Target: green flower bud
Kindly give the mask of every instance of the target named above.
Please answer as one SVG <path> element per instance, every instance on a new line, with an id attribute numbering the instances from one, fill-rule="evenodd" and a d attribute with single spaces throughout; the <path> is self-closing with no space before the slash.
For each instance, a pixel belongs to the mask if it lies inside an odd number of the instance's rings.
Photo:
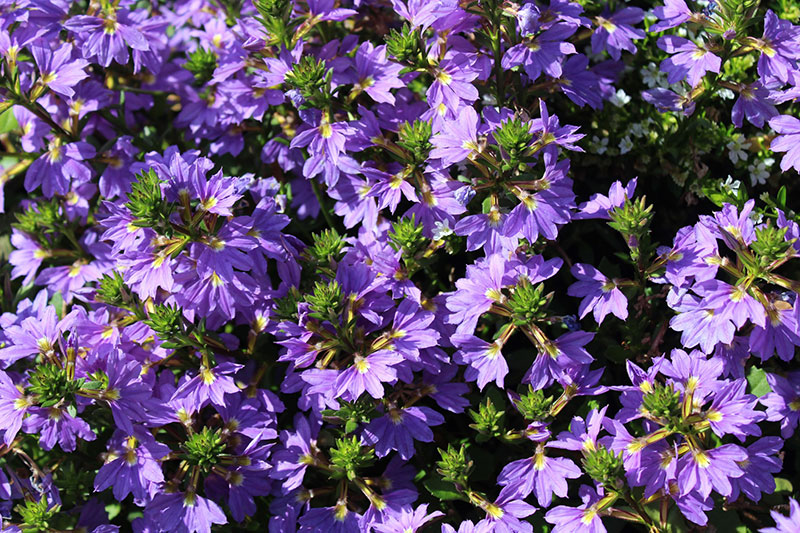
<path id="1" fill-rule="evenodd" d="M 359 437 L 354 435 L 348 438 L 347 437 L 336 439 L 336 446 L 330 449 L 330 462 L 334 469 L 332 476 L 340 479 L 345 477 L 351 480 L 357 477 L 356 470 L 370 466 L 374 461 L 374 449 L 362 447 Z"/>
<path id="2" fill-rule="evenodd" d="M 493 437 L 499 437 L 503 432 L 503 427 L 502 420 L 504 415 L 504 411 L 498 411 L 490 398 L 486 398 L 484 402 L 480 404 L 478 411 L 470 410 L 469 413 L 475 423 L 469 425 L 480 434 L 475 438 L 479 442 L 483 442 L 488 440 Z"/>
<path id="3" fill-rule="evenodd" d="M 596 449 L 587 451 L 582 461 L 584 471 L 595 480 L 601 483 L 608 488 L 617 488 L 618 482 L 624 475 L 624 470 L 621 450 L 618 455 L 602 446 L 598 446 Z"/>
<path id="4" fill-rule="evenodd" d="M 198 466 L 206 472 L 210 471 L 215 465 L 219 464 L 222 458 L 228 455 L 225 452 L 227 446 L 220 429 L 212 430 L 205 426 L 199 433 L 193 433 L 183 445 L 186 460 L 191 464 Z"/>

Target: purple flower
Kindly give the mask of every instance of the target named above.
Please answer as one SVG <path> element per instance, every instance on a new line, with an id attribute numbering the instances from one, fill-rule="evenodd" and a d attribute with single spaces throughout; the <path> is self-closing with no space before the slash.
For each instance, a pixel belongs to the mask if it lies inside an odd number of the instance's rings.
<path id="1" fill-rule="evenodd" d="M 78 34 L 82 47 L 83 56 L 87 59 L 95 58 L 100 65 L 108 67 L 113 60 L 122 65 L 127 64 L 129 58 L 128 47 L 141 51 L 146 51 L 150 49 L 148 41 L 142 33 L 133 26 L 137 23 L 130 18 L 129 11 L 125 9 L 108 8 L 101 11 L 99 16 L 81 15 L 71 18 L 63 24 L 69 30 Z"/>
<path id="2" fill-rule="evenodd" d="M 430 158 L 440 159 L 443 167 L 458 163 L 471 156 L 480 149 L 477 136 L 477 131 L 479 124 L 479 118 L 475 110 L 470 106 L 466 106 L 460 110 L 456 120 L 445 120 L 442 124 L 442 131 L 438 132 L 431 140 L 434 147 L 430 154 Z"/>
<path id="3" fill-rule="evenodd" d="M 659 368 L 660 373 L 673 379 L 683 389 L 685 394 L 692 394 L 696 400 L 700 400 L 713 393 L 719 388 L 719 378 L 722 372 L 722 362 L 718 359 L 713 358 L 709 359 L 702 353 L 696 350 L 689 353 L 680 349 L 673 349 L 670 355 L 670 359 L 664 359 Z"/>
<path id="4" fill-rule="evenodd" d="M 741 492 L 753 501 L 758 502 L 761 498 L 761 493 L 772 493 L 776 487 L 774 475 L 782 470 L 782 460 L 777 456 L 783 445 L 783 440 L 778 437 L 765 437 L 756 441 L 746 448 L 748 459 L 739 465 L 745 472 L 743 476 L 732 480 L 733 490 L 729 500 L 735 501 Z"/>
<path id="5" fill-rule="evenodd" d="M 660 88 L 655 88 L 641 92 L 642 96 L 645 101 L 657 107 L 660 112 L 664 113 L 668 111 L 681 112 L 687 117 L 692 115 L 697 104 L 688 96 L 682 96 L 668 89 Z"/>
<path id="6" fill-rule="evenodd" d="M 585 420 L 577 416 L 572 419 L 568 431 L 561 432 L 558 436 L 557 440 L 549 443 L 548 446 L 556 448 L 583 452 L 597 450 L 597 439 L 603 424 L 606 419 L 605 414 L 608 406 L 604 406 L 601 410 L 592 409 Z"/>
<path id="7" fill-rule="evenodd" d="M 359 526 L 359 515 L 347 508 L 347 503 L 343 501 L 339 501 L 335 506 L 331 507 L 315 508 L 311 509 L 302 516 L 299 521 L 300 528 L 296 530 L 299 533 L 315 533 L 324 531 L 334 533 L 359 533 L 361 530 Z"/>
<path id="8" fill-rule="evenodd" d="M 40 435 L 39 444 L 45 450 L 50 450 L 58 443 L 64 452 L 71 452 L 75 450 L 78 437 L 86 441 L 92 441 L 96 439 L 96 435 L 85 421 L 80 418 L 72 416 L 67 409 L 56 407 L 45 408 L 39 407 L 31 407 L 29 411 L 30 416 L 23 421 L 24 432 Z"/>
<path id="9" fill-rule="evenodd" d="M 797 311 L 790 308 L 788 303 L 779 300 L 770 303 L 766 310 L 767 319 L 764 325 L 754 327 L 749 336 L 749 346 L 751 351 L 763 360 L 770 358 L 776 351 L 779 358 L 788 362 L 794 357 L 795 347 L 800 345 L 800 335 L 798 334 Z M 796 301 L 794 309 L 800 309 Z"/>
<path id="10" fill-rule="evenodd" d="M 213 524 L 226 524 L 227 520 L 223 511 L 216 503 L 191 492 L 175 492 L 173 493 L 161 493 L 155 496 L 147 505 L 145 509 L 145 517 L 160 527 L 162 531 L 185 531 L 189 533 L 210 533 Z"/>
<path id="11" fill-rule="evenodd" d="M 467 237 L 467 250 L 483 249 L 487 255 L 498 254 L 504 251 L 516 248 L 516 238 L 504 236 L 506 216 L 497 206 L 490 206 L 489 213 L 469 215 L 459 220 L 454 229 L 456 235 Z"/>
<path id="12" fill-rule="evenodd" d="M 508 365 L 501 352 L 503 344 L 500 338 L 491 344 L 472 335 L 464 334 L 456 334 L 451 338 L 451 342 L 460 349 L 453 355 L 456 363 L 470 365 L 465 374 L 465 380 L 472 381 L 477 379 L 478 386 L 481 391 L 489 382 L 494 381 L 498 387 L 503 388 L 504 379 L 508 372 Z"/>
<path id="13" fill-rule="evenodd" d="M 742 448 L 733 444 L 726 444 L 710 450 L 704 450 L 697 448 L 693 448 L 679 458 L 678 482 L 682 496 L 688 494 L 695 488 L 703 498 L 707 498 L 713 490 L 724 496 L 729 496 L 733 490 L 730 479 L 741 477 L 745 473 L 738 465 L 747 460 L 747 452 Z"/>
<path id="14" fill-rule="evenodd" d="M 537 357 L 522 379 L 523 383 L 528 383 L 537 390 L 547 387 L 555 380 L 562 378 L 563 374 L 570 369 L 588 365 L 594 359 L 584 347 L 594 338 L 594 334 L 581 331 L 577 331 L 563 334 L 554 341 L 547 340 L 539 343 Z"/>
<path id="15" fill-rule="evenodd" d="M 446 306 L 451 313 L 446 322 L 457 325 L 456 332 L 460 334 L 470 334 L 474 331 L 480 316 L 489 310 L 494 302 L 504 301 L 505 297 L 502 293 L 506 271 L 505 261 L 501 255 L 495 254 L 474 265 L 468 266 L 466 276 L 456 282 L 457 290 L 448 296 Z"/>
<path id="16" fill-rule="evenodd" d="M 231 209 L 242 196 L 238 193 L 235 180 L 230 178 L 226 178 L 222 176 L 222 171 L 220 171 L 207 180 L 203 174 L 199 172 L 192 175 L 195 192 L 200 202 L 198 208 L 213 214 L 224 216 L 233 216 Z"/>
<path id="17" fill-rule="evenodd" d="M 437 67 L 433 67 L 434 80 L 426 94 L 429 106 L 433 109 L 443 106 L 454 113 L 460 113 L 462 108 L 471 109 L 471 103 L 478 99 L 479 93 L 477 89 L 472 83 L 478 76 L 478 70 L 461 67 L 469 63 L 465 55 L 458 54 L 440 63 Z"/>
<path id="18" fill-rule="evenodd" d="M 53 357 L 57 346 L 63 332 L 54 307 L 47 306 L 34 316 L 26 317 L 20 324 L 7 327 L 3 332 L 7 339 L 7 346 L 0 349 L 0 366 L 6 368 L 18 360 L 36 355 L 44 356 L 45 361 Z"/>
<path id="19" fill-rule="evenodd" d="M 533 529 L 530 523 L 519 520 L 533 514 L 537 508 L 516 497 L 515 490 L 511 487 L 504 487 L 495 501 L 491 503 L 484 500 L 480 502 L 480 506 L 486 513 L 486 518 L 480 521 L 475 528 L 475 533 L 532 533 Z"/>
<path id="20" fill-rule="evenodd" d="M 576 53 L 574 45 L 566 41 L 577 29 L 575 25 L 564 23 L 557 23 L 545 31 L 535 36 L 523 38 L 523 43 L 514 46 L 507 50 L 502 59 L 502 68 L 509 69 L 521 65 L 531 81 L 535 81 L 543 72 L 554 78 L 558 78 L 562 75 L 561 58 L 565 55 Z"/>
<path id="21" fill-rule="evenodd" d="M 649 29 L 650 32 L 660 32 L 680 25 L 689 20 L 693 15 L 692 11 L 689 9 L 684 0 L 665 0 L 664 6 L 654 8 L 654 13 L 661 21 L 652 25 Z"/>
<path id="22" fill-rule="evenodd" d="M 86 161 L 95 157 L 96 153 L 94 146 L 84 142 L 78 142 L 62 145 L 59 140 L 55 140 L 50 143 L 47 151 L 30 165 L 25 176 L 24 184 L 26 191 L 31 192 L 41 185 L 44 196 L 50 198 L 56 195 L 67 195 L 71 185 L 78 185 L 90 180 L 93 173 L 91 168 Z"/>
<path id="23" fill-rule="evenodd" d="M 761 38 L 751 38 L 752 47 L 761 52 L 757 66 L 758 74 L 767 80 L 774 78 L 784 83 L 788 82 L 791 75 L 796 74 L 796 59 L 800 58 L 800 52 L 797 48 L 797 40 L 800 35 L 800 28 L 792 24 L 787 20 L 780 19 L 772 10 L 768 8 L 764 21 L 764 32 Z"/>
<path id="24" fill-rule="evenodd" d="M 516 497 L 523 498 L 527 497 L 531 492 L 535 493 L 539 505 L 546 508 L 551 504 L 553 494 L 563 498 L 567 496 L 568 487 L 567 479 L 574 479 L 581 476 L 582 472 L 571 459 L 560 457 L 550 457 L 545 454 L 546 444 L 539 444 L 533 457 L 511 462 L 505 466 L 498 477 L 497 483 L 509 490 L 513 490 Z"/>
<path id="25" fill-rule="evenodd" d="M 600 81 L 598 75 L 588 68 L 589 62 L 588 58 L 581 53 L 570 57 L 563 63 L 561 77 L 556 80 L 562 92 L 577 105 L 582 106 L 587 104 L 594 109 L 598 109 L 602 107 L 603 98 L 599 86 Z"/>
<path id="26" fill-rule="evenodd" d="M 392 367 L 403 361 L 403 357 L 396 352 L 388 350 L 382 350 L 366 356 L 356 355 L 352 366 L 338 374 L 334 386 L 335 395 L 349 401 L 355 401 L 366 390 L 373 398 L 380 399 L 384 394 L 384 383 L 393 383 L 397 378 L 397 371 Z"/>
<path id="27" fill-rule="evenodd" d="M 755 126 L 762 128 L 765 121 L 779 114 L 776 108 L 773 104 L 770 97 L 770 93 L 758 80 L 750 85 L 742 86 L 739 92 L 740 94 L 733 107 L 731 118 L 734 125 L 741 128 L 744 116 Z"/>
<path id="28" fill-rule="evenodd" d="M 608 196 L 598 193 L 592 195 L 589 201 L 583 203 L 578 206 L 579 212 L 573 215 L 572 218 L 577 220 L 588 219 L 602 219 L 611 220 L 609 213 L 615 208 L 620 207 L 625 203 L 627 199 L 633 199 L 637 183 L 637 178 L 633 178 L 623 187 L 621 181 L 615 181 L 612 185 L 609 190 Z"/>
<path id="29" fill-rule="evenodd" d="M 427 513 L 428 504 L 424 504 L 414 509 L 407 507 L 402 508 L 399 512 L 392 515 L 382 523 L 374 526 L 375 533 L 394 533 L 398 531 L 405 533 L 413 533 L 417 531 L 427 523 L 434 519 L 444 515 L 439 511 L 435 511 L 431 513 Z"/>
<path id="30" fill-rule="evenodd" d="M 636 46 L 633 41 L 639 39 L 643 39 L 646 35 L 644 31 L 633 27 L 644 19 L 644 11 L 636 7 L 626 7 L 609 16 L 607 9 L 601 16 L 596 17 L 595 21 L 598 26 L 591 37 L 592 53 L 597 54 L 606 49 L 614 60 L 619 60 L 623 49 L 632 53 L 636 53 Z"/>
<path id="31" fill-rule="evenodd" d="M 210 402 L 215 405 L 225 406 L 224 394 L 232 394 L 240 391 L 233 377 L 243 366 L 229 362 L 224 362 L 211 369 L 202 365 L 196 376 L 186 380 L 178 387 L 173 396 L 173 400 L 187 399 L 192 405 L 203 406 Z"/>
<path id="32" fill-rule="evenodd" d="M 781 161 L 781 168 L 785 173 L 791 166 L 800 173 L 800 119 L 787 115 L 781 115 L 769 119 L 769 126 L 779 134 L 770 143 L 770 149 L 774 152 L 787 152 Z"/>
<path id="33" fill-rule="evenodd" d="M 294 419 L 295 432 L 282 431 L 280 437 L 282 448 L 273 453 L 271 461 L 273 466 L 268 475 L 274 479 L 283 480 L 282 488 L 285 492 L 289 492 L 301 485 L 303 481 L 307 467 L 314 462 L 314 456 L 317 451 L 316 438 L 319 431 L 318 423 L 310 424 L 306 418 L 299 414 Z"/>
<path id="34" fill-rule="evenodd" d="M 436 411 L 427 407 L 413 407 L 403 408 L 389 407 L 387 412 L 383 416 L 374 419 L 363 429 L 362 440 L 366 445 L 375 445 L 375 452 L 378 457 L 384 457 L 392 450 L 397 450 L 402 459 L 409 460 L 414 454 L 414 441 L 427 442 L 433 442 L 433 433 L 430 427 L 444 423 L 444 417 Z"/>
<path id="35" fill-rule="evenodd" d="M 658 43 L 659 48 L 672 55 L 661 63 L 661 70 L 668 73 L 668 83 L 675 83 L 685 78 L 692 87 L 696 86 L 708 71 L 719 73 L 721 65 L 721 59 L 706 48 L 698 45 L 687 39 L 672 35 L 667 35 L 659 38 Z"/>
<path id="36" fill-rule="evenodd" d="M 386 60 L 386 46 L 375 47 L 371 42 L 363 42 L 355 53 L 355 63 L 357 74 L 356 86 L 361 88 L 376 102 L 395 104 L 395 98 L 390 90 L 405 87 L 405 83 L 398 77 L 403 66 Z"/>
<path id="37" fill-rule="evenodd" d="M 762 304 L 747 292 L 747 289 L 741 286 L 732 286 L 716 279 L 712 279 L 695 284 L 691 289 L 703 298 L 702 303 L 707 309 L 713 310 L 715 314 L 721 318 L 729 319 L 740 329 L 749 319 L 755 326 L 764 327 L 766 323 L 766 312 Z"/>
<path id="38" fill-rule="evenodd" d="M 608 278 L 590 264 L 577 263 L 571 268 L 571 272 L 579 281 L 571 285 L 568 289 L 568 295 L 583 298 L 579 307 L 580 318 L 585 317 L 591 310 L 596 321 L 601 324 L 607 314 L 612 313 L 623 321 L 628 317 L 627 300 L 618 287 L 616 281 Z"/>
<path id="39" fill-rule="evenodd" d="M 558 236 L 558 227 L 569 222 L 574 204 L 574 194 L 572 190 L 572 180 L 567 177 L 569 169 L 569 160 L 565 159 L 553 164 L 551 155 L 545 155 L 545 173 L 538 183 L 537 188 L 532 191 L 516 187 L 512 190 L 520 202 L 511 212 L 507 218 L 504 232 L 507 237 L 522 236 L 532 243 L 536 241 L 540 234 L 549 240 L 553 240 Z"/>
<path id="40" fill-rule="evenodd" d="M 720 437 L 726 434 L 733 434 L 742 442 L 750 435 L 761 436 L 761 430 L 756 423 L 766 418 L 762 412 L 754 410 L 757 400 L 755 396 L 745 393 L 748 382 L 744 379 L 739 379 L 720 387 L 714 394 L 714 398 L 712 404 L 705 413 L 705 417 L 708 421 L 713 432 Z"/>
<path id="41" fill-rule="evenodd" d="M 32 399 L 23 393 L 5 372 L 0 371 L 0 430 L 3 430 L 3 442 L 8 446 L 11 444 L 22 426 L 23 421 L 29 409 L 33 404 Z"/>
<path id="42" fill-rule="evenodd" d="M 731 344 L 737 328 L 730 318 L 717 313 L 712 309 L 706 308 L 700 299 L 687 298 L 681 309 L 681 313 L 670 320 L 670 328 L 682 332 L 681 342 L 685 347 L 690 348 L 699 345 L 703 352 L 710 354 L 718 343 Z"/>
<path id="43" fill-rule="evenodd" d="M 787 377 L 783 377 L 776 374 L 767 373 L 765 378 L 773 391 L 761 397 L 759 401 L 766 407 L 767 420 L 781 423 L 781 434 L 786 440 L 793 435 L 796 427 L 800 421 L 800 372 L 788 372 Z"/>
<path id="44" fill-rule="evenodd" d="M 771 511 L 770 513 L 773 519 L 776 523 L 776 527 L 763 528 L 759 530 L 759 533 L 792 533 L 800 530 L 800 505 L 794 498 L 790 498 L 789 502 L 790 506 L 790 512 L 789 516 L 786 516 L 777 511 Z"/>
<path id="45" fill-rule="evenodd" d="M 131 492 L 136 500 L 144 500 L 148 497 L 155 494 L 158 484 L 163 482 L 164 478 L 159 460 L 171 452 L 166 445 L 157 442 L 150 433 L 137 426 L 130 434 L 118 431 L 109 442 L 109 448 L 105 455 L 105 463 L 98 471 L 94 481 L 94 487 L 97 492 L 112 487 L 113 496 L 120 502 Z"/>
<path id="46" fill-rule="evenodd" d="M 606 529 L 603 524 L 596 505 L 601 496 L 594 488 L 584 485 L 579 489 L 583 504 L 576 508 L 565 506 L 557 506 L 546 513 L 545 520 L 554 525 L 553 533 L 605 533 Z"/>
<path id="47" fill-rule="evenodd" d="M 39 82 L 54 92 L 68 98 L 72 97 L 75 93 L 73 88 L 82 80 L 89 76 L 84 70 L 89 64 L 85 59 L 72 59 L 73 46 L 67 43 L 63 44 L 55 51 L 51 50 L 47 41 L 41 41 L 29 46 L 40 73 Z"/>

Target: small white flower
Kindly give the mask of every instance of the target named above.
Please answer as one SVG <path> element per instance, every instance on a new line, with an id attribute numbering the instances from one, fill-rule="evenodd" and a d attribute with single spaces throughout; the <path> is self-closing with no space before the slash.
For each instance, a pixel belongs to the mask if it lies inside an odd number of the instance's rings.
<path id="1" fill-rule="evenodd" d="M 453 234 L 453 230 L 449 226 L 449 221 L 445 219 L 445 220 L 435 222 L 433 232 L 433 236 L 434 240 L 441 240 L 450 235 Z"/>
<path id="2" fill-rule="evenodd" d="M 615 94 L 611 97 L 610 102 L 617 107 L 622 107 L 631 101 L 631 96 L 627 95 L 623 89 L 618 89 Z"/>
<path id="3" fill-rule="evenodd" d="M 748 170 L 750 174 L 751 185 L 754 186 L 757 184 L 761 185 L 765 184 L 767 179 L 771 175 L 768 169 L 765 161 L 757 161 L 759 162 L 748 165 Z"/>
<path id="4" fill-rule="evenodd" d="M 650 62 L 647 66 L 643 67 L 641 71 L 642 79 L 649 88 L 664 87 L 668 86 L 666 74 L 660 70 L 658 66 L 654 62 Z"/>
<path id="5" fill-rule="evenodd" d="M 721 183 L 721 188 L 726 191 L 730 193 L 737 193 L 742 183 L 738 180 L 734 180 L 729 174 L 725 181 Z"/>
<path id="6" fill-rule="evenodd" d="M 628 135 L 621 140 L 619 144 L 620 154 L 624 154 L 630 151 L 633 147 L 633 142 Z"/>
<path id="7" fill-rule="evenodd" d="M 592 146 L 595 153 L 602 155 L 607 151 L 609 142 L 608 138 L 599 139 L 597 136 L 592 136 Z"/>
<path id="8" fill-rule="evenodd" d="M 740 134 L 736 134 L 726 146 L 729 152 L 729 157 L 734 165 L 740 161 L 747 161 L 748 155 L 744 150 L 750 147 L 750 142 L 744 142 L 743 138 Z"/>
<path id="9" fill-rule="evenodd" d="M 723 88 L 718 90 L 716 94 L 721 98 L 724 100 L 730 100 L 734 98 L 735 97 L 735 93 L 729 89 L 725 88 Z"/>
<path id="10" fill-rule="evenodd" d="M 643 123 L 634 123 L 630 128 L 629 133 L 635 137 L 639 137 L 646 136 L 649 132 L 645 127 Z"/>

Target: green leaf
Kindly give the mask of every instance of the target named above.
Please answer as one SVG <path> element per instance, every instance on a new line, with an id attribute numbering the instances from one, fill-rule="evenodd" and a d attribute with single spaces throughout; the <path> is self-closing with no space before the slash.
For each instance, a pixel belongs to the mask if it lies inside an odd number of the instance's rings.
<path id="1" fill-rule="evenodd" d="M 779 190 L 776 196 L 776 203 L 782 210 L 786 210 L 786 202 L 787 190 L 784 184 Z"/>
<path id="2" fill-rule="evenodd" d="M 50 301 L 50 305 L 54 307 L 56 312 L 59 319 L 63 318 L 64 302 L 62 294 L 59 290 L 53 296 Z"/>
<path id="3" fill-rule="evenodd" d="M 751 393 L 759 397 L 760 397 L 772 391 L 767 381 L 765 371 L 757 367 L 753 367 L 748 371 L 747 378 Z"/>
<path id="4" fill-rule="evenodd" d="M 0 115 L 0 134 L 7 133 L 15 130 L 19 128 L 19 126 L 15 116 L 11 108 L 1 114 Z"/>
<path id="5" fill-rule="evenodd" d="M 120 503 L 114 502 L 106 505 L 105 510 L 108 515 L 108 520 L 113 520 L 120 512 L 122 507 Z"/>
<path id="6" fill-rule="evenodd" d="M 777 493 L 787 493 L 791 494 L 793 491 L 793 485 L 788 479 L 775 477 L 775 482 L 776 486 L 775 491 Z"/>
<path id="7" fill-rule="evenodd" d="M 432 477 L 424 481 L 423 485 L 432 495 L 440 500 L 446 501 L 449 500 L 458 500 L 463 499 L 462 495 L 456 491 L 452 483 L 446 482 L 440 478 L 436 477 Z"/>

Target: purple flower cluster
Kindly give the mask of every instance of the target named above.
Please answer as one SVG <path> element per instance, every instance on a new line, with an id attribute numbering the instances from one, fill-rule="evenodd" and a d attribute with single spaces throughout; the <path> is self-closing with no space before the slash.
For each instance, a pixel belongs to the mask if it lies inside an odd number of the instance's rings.
<path id="1" fill-rule="evenodd" d="M 613 2 L 400 0 L 106 1 L 26 0 L 0 3 L 0 145 L 0 213 L 0 253 L 6 259 L 0 302 L 0 502 L 3 531 L 188 532 L 232 531 L 514 533 L 603 533 L 616 520 L 653 532 L 708 526 L 717 511 L 770 533 L 800 530 L 797 500 L 781 498 L 800 423 L 798 216 L 787 206 L 786 189 L 757 203 L 732 193 L 698 215 L 647 202 L 647 176 L 598 185 L 593 155 L 583 153 L 584 137 L 605 128 L 586 114 L 615 108 L 628 62 L 655 57 L 670 86 L 649 89 L 640 96 L 683 128 L 714 90 L 738 93 L 729 107 L 733 127 L 772 128 L 757 138 L 764 152 L 783 152 L 782 171 L 800 170 L 800 119 L 794 117 L 800 83 L 800 27 L 753 2 L 712 1 L 702 12 L 680 0 L 658 2 L 653 12 Z M 667 220 L 680 230 L 654 223 L 653 205 Z M 747 67 L 752 78 L 728 75 Z"/>

